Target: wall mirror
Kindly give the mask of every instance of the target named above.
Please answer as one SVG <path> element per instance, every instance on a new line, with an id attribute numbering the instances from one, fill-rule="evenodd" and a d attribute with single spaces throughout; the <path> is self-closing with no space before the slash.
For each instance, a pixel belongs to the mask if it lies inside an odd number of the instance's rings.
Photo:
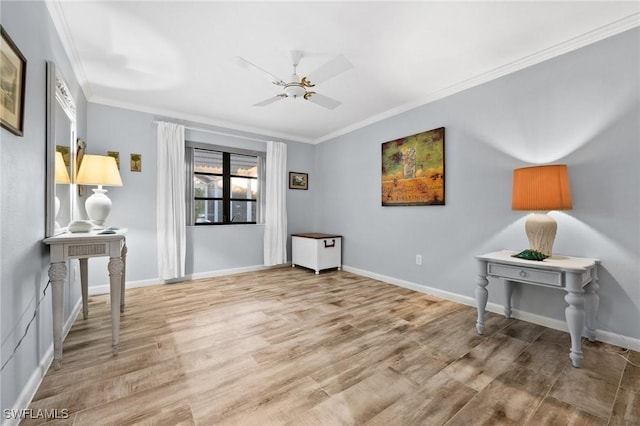
<path id="1" fill-rule="evenodd" d="M 64 232 L 72 217 L 74 199 L 73 184 L 75 174 L 76 132 L 76 105 L 64 80 L 57 70 L 53 62 L 47 62 L 46 133 L 46 188 L 45 237 L 51 237 Z"/>

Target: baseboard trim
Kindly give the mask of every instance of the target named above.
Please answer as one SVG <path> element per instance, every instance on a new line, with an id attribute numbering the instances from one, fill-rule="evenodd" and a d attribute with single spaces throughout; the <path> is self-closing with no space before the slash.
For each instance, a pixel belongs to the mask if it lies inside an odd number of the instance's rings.
<path id="1" fill-rule="evenodd" d="M 428 286 L 375 273 L 346 265 L 343 265 L 343 270 L 359 275 L 378 280 L 422 293 L 427 294 L 466 305 L 476 307 L 476 303 L 475 298 L 435 288 Z M 520 310 L 513 309 L 511 317 L 568 333 L 566 322 Z M 602 330 L 596 330 L 596 340 L 602 342 L 629 349 L 636 351 L 640 351 L 640 339 L 638 339 L 608 331 Z M 486 309 L 491 312 L 502 315 L 504 314 L 504 306 L 491 302 L 487 304 Z"/>
<path id="2" fill-rule="evenodd" d="M 14 412 L 18 412 L 21 410 L 27 409 L 52 363 L 54 350 L 52 341 L 40 360 L 39 364 L 34 370 L 14 404 L 17 408 L 13 408 Z M 82 301 L 80 297 L 74 307 L 69 317 L 63 326 L 63 336 L 62 340 L 64 341 L 77 317 L 80 313 L 82 308 Z M 1 426 L 17 426 L 22 419 L 18 418 L 4 419 Z"/>
<path id="3" fill-rule="evenodd" d="M 343 270 L 359 275 L 378 280 L 405 288 L 456 302 L 470 306 L 476 306 L 475 300 L 474 298 L 419 284 L 379 274 L 345 265 L 342 266 Z"/>
<path id="4" fill-rule="evenodd" d="M 159 278 L 155 278 L 151 279 L 134 281 L 127 281 L 125 285 L 125 289 L 139 288 L 143 287 L 175 283 L 184 281 L 209 278 L 263 270 L 285 266 L 283 265 L 270 266 L 260 265 L 254 265 L 250 266 L 211 271 L 189 274 L 182 278 L 169 280 L 163 280 Z M 97 295 L 108 294 L 110 289 L 110 284 L 103 284 L 105 285 L 91 286 L 88 289 L 89 295 Z"/>

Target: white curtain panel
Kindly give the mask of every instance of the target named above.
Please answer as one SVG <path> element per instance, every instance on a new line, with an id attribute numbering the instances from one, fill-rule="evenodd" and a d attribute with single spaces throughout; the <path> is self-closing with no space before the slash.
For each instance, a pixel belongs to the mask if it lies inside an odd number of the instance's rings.
<path id="1" fill-rule="evenodd" d="M 184 126 L 175 123 L 159 122 L 157 130 L 158 157 L 157 170 L 157 243 L 158 271 L 161 279 L 166 280 L 185 277 L 186 248 L 186 214 L 185 187 L 186 183 L 185 166 L 185 135 Z"/>
<path id="2" fill-rule="evenodd" d="M 264 265 L 269 266 L 287 263 L 287 228 L 286 197 L 287 179 L 286 175 L 287 161 L 287 147 L 285 143 L 269 141 L 267 145 L 266 168 L 266 203 L 265 208 Z"/>

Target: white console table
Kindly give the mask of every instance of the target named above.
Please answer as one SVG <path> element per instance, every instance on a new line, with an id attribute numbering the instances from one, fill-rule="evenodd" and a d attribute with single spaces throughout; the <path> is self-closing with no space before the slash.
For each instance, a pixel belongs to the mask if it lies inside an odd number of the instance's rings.
<path id="1" fill-rule="evenodd" d="M 112 326 L 112 349 L 114 356 L 119 350 L 119 335 L 120 313 L 124 311 L 124 295 L 126 263 L 126 229 L 120 229 L 114 234 L 101 234 L 97 232 L 81 233 L 67 233 L 44 239 L 44 243 L 50 246 L 50 261 L 49 276 L 52 286 L 54 355 L 54 369 L 60 369 L 62 361 L 63 295 L 65 280 L 67 276 L 67 259 L 80 259 L 80 273 L 83 308 L 83 316 L 86 320 L 88 313 L 88 258 L 95 257 L 109 257 L 108 268 L 110 284 L 110 295 Z"/>
<path id="2" fill-rule="evenodd" d="M 596 316 L 599 305 L 597 266 L 600 260 L 556 255 L 542 261 L 532 261 L 512 257 L 515 251 L 500 251 L 477 256 L 478 268 L 477 288 L 475 292 L 478 310 L 477 325 L 477 333 L 482 334 L 484 330 L 484 322 L 486 315 L 488 277 L 501 279 L 505 285 L 505 302 L 504 313 L 507 318 L 511 317 L 511 299 L 514 282 L 546 287 L 564 289 L 567 293 L 564 298 L 568 306 L 565 310 L 566 321 L 571 338 L 571 346 L 570 357 L 574 367 L 580 367 L 583 357 L 581 346 L 581 338 L 583 330 L 590 341 L 595 341 Z"/>

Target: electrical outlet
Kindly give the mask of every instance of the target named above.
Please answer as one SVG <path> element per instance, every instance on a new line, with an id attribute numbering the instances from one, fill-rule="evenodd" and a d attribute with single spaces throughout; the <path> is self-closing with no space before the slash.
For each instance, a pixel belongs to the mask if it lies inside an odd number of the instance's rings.
<path id="1" fill-rule="evenodd" d="M 422 255 L 418 254 L 416 256 L 416 265 L 422 265 Z"/>

